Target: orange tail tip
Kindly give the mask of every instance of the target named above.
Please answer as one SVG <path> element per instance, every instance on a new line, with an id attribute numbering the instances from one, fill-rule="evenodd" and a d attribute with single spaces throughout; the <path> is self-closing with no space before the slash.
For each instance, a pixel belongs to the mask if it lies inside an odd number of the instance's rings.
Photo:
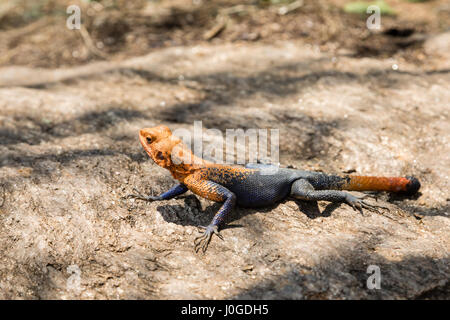
<path id="1" fill-rule="evenodd" d="M 420 183 L 417 178 L 411 176 L 403 177 L 380 177 L 358 176 L 349 176 L 349 181 L 348 181 L 345 189 L 349 190 L 358 191 L 386 191 L 393 192 L 402 193 L 406 195 L 412 195 L 416 193 L 420 188 Z"/>

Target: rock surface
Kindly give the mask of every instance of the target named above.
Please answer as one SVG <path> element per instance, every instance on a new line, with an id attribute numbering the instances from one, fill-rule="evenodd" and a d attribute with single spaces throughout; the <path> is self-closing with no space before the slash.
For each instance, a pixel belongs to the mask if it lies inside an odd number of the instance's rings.
<path id="1" fill-rule="evenodd" d="M 46 70 L 9 67 L 0 70 L 0 299 L 36 298 L 45 299 L 218 299 L 227 298 L 300 299 L 449 298 L 450 254 L 449 178 L 450 170 L 449 71 L 442 68 L 448 61 L 430 61 L 426 69 L 392 60 L 330 56 L 315 48 L 294 42 L 279 42 L 274 44 L 216 45 L 166 49 L 122 62 L 106 62 L 68 69 Z M 149 203 L 121 199 L 134 188 L 157 194 L 174 184 L 169 173 L 153 164 L 142 150 L 136 136 L 139 128 L 165 124 L 172 128 L 191 128 L 195 120 L 202 120 L 203 128 L 275 128 L 280 129 L 280 162 L 284 165 L 333 173 L 349 171 L 366 175 L 415 175 L 422 183 L 421 193 L 415 200 L 382 194 L 378 201 L 390 211 L 357 213 L 345 205 L 287 201 L 271 208 L 257 210 L 237 209 L 222 233 L 226 241 L 214 238 L 206 254 L 195 254 L 192 242 L 197 233 L 196 226 L 208 223 L 219 205 L 188 194 L 170 201 Z M 369 265 L 379 266 L 381 275 L 381 289 L 367 289 Z"/>
<path id="2" fill-rule="evenodd" d="M 425 52 L 431 55 L 435 55 L 439 56 L 450 57 L 450 31 L 448 32 L 439 34 L 431 37 L 424 43 Z"/>

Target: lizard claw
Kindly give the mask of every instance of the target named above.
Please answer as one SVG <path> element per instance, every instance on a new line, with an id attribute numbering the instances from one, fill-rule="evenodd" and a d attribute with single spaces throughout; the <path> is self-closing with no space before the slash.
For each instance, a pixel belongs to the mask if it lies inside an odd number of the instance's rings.
<path id="1" fill-rule="evenodd" d="M 194 239 L 194 249 L 196 253 L 201 249 L 203 253 L 205 253 L 210 242 L 213 234 L 215 234 L 222 240 L 223 240 L 223 236 L 219 233 L 218 228 L 216 225 L 210 225 L 206 227 L 202 226 L 198 227 L 204 229 L 204 230 L 202 234 Z"/>
<path id="2" fill-rule="evenodd" d="M 364 201 L 363 199 L 364 199 L 369 195 L 366 195 L 362 197 L 358 197 L 351 195 L 346 199 L 347 204 L 349 204 L 355 211 L 359 211 L 362 215 L 363 213 L 363 209 L 365 209 L 374 212 L 379 213 L 379 209 L 382 209 L 389 210 L 389 208 L 383 206 L 370 204 Z"/>
<path id="3" fill-rule="evenodd" d="M 148 201 L 153 201 L 158 200 L 158 197 L 152 196 L 153 195 L 146 196 L 142 194 L 135 188 L 133 188 L 132 191 L 136 193 L 134 194 L 129 194 L 126 196 L 124 197 L 127 199 L 131 198 L 143 200 Z"/>

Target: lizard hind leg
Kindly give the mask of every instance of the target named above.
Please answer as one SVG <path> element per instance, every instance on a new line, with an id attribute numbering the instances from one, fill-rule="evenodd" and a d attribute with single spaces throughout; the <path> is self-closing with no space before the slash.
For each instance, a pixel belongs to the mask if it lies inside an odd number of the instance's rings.
<path id="1" fill-rule="evenodd" d="M 299 179 L 294 182 L 292 186 L 290 195 L 295 198 L 302 200 L 313 201 L 321 201 L 319 200 L 334 202 L 344 202 L 351 206 L 355 211 L 363 212 L 363 209 L 366 209 L 370 211 L 378 212 L 378 208 L 389 209 L 382 206 L 370 204 L 364 201 L 367 196 L 358 197 L 346 192 L 338 190 L 315 190 L 313 186 L 305 179 Z"/>

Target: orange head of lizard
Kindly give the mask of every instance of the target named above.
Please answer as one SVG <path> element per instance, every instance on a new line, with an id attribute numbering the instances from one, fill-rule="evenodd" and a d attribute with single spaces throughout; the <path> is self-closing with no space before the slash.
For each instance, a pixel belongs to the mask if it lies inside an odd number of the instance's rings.
<path id="1" fill-rule="evenodd" d="M 192 161 L 195 159 L 199 161 L 192 153 L 190 149 L 186 147 L 180 138 L 172 134 L 171 130 L 167 126 L 162 125 L 157 127 L 141 129 L 139 135 L 140 142 L 147 153 L 156 164 L 167 169 L 172 170 L 177 169 L 179 172 L 182 168 L 185 170 L 191 167 Z"/>
<path id="2" fill-rule="evenodd" d="M 182 141 L 178 138 L 173 136 L 171 130 L 167 127 L 162 125 L 157 127 L 149 128 L 145 128 L 140 130 L 139 135 L 139 139 L 144 149 L 153 161 L 160 166 L 166 168 L 170 168 L 172 164 L 171 159 L 171 154 L 173 147 Z"/>

